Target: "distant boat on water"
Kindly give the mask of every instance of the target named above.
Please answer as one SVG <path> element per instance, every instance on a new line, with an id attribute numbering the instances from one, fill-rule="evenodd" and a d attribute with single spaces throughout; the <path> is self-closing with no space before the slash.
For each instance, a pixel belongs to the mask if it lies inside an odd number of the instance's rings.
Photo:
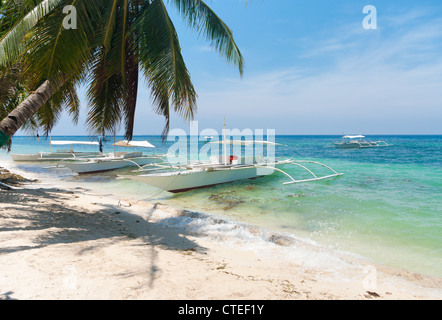
<path id="1" fill-rule="evenodd" d="M 362 135 L 346 135 L 342 137 L 342 141 L 334 143 L 335 148 L 340 149 L 358 149 L 365 148 L 384 147 L 393 146 L 384 141 L 369 141 L 365 139 L 366 137 Z"/>

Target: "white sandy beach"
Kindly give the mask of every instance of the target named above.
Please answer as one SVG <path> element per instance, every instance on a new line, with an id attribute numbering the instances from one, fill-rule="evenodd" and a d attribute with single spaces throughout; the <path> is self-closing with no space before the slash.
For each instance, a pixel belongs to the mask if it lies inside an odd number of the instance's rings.
<path id="1" fill-rule="evenodd" d="M 250 247 L 248 242 L 229 235 L 228 229 L 240 226 L 227 224 L 225 234 L 198 231 L 197 225 L 202 219 L 193 218 L 191 213 L 161 205 L 104 195 L 79 187 L 50 186 L 37 182 L 20 186 L 10 191 L 0 190 L 0 299 L 230 299 L 234 300 L 249 299 L 279 300 L 304 299 L 442 299 L 442 279 L 430 277 L 375 265 L 352 256 L 327 250 L 318 246 L 301 241 L 286 243 L 286 238 L 275 235 L 267 235 L 262 247 Z M 263 238 L 264 232 L 249 226 L 245 229 L 250 235 Z"/>

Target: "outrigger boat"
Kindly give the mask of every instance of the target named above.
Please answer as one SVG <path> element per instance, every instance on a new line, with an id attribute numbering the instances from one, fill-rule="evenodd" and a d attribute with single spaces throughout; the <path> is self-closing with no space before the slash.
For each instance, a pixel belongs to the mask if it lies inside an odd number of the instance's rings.
<path id="1" fill-rule="evenodd" d="M 166 171 L 162 172 L 155 172 L 146 174 L 132 175 L 120 175 L 122 177 L 137 181 L 143 182 L 163 190 L 175 193 L 194 189 L 246 179 L 255 178 L 272 174 L 276 172 L 282 173 L 288 177 L 290 181 L 284 183 L 285 185 L 326 179 L 343 175 L 321 163 L 313 161 L 294 161 L 290 159 L 282 160 L 273 160 L 263 156 L 247 157 L 243 157 L 239 158 L 233 155 L 228 156 L 225 151 L 222 157 L 212 156 L 209 162 L 197 162 L 178 165 L 171 165 L 155 164 L 156 167 Z M 309 179 L 297 180 L 281 169 L 289 165 L 295 165 L 304 169 L 310 173 L 313 177 Z M 308 163 L 316 164 L 328 169 L 333 173 L 323 176 L 317 176 L 303 164 Z M 221 141 L 225 145 L 229 143 L 245 144 L 249 143 L 274 144 L 274 143 L 263 141 L 248 142 L 242 141 Z"/>
<path id="2" fill-rule="evenodd" d="M 127 167 L 136 166 L 140 167 L 149 164 L 162 161 L 162 157 L 154 155 L 150 156 L 146 156 L 141 152 L 113 152 L 115 153 L 110 153 L 106 156 L 84 159 L 65 161 L 59 163 L 75 172 L 79 174 L 91 173 L 109 171 Z M 132 141 L 122 140 L 113 144 L 114 146 L 127 147 L 133 148 L 134 147 L 154 148 L 156 147 L 147 141 Z"/>
<path id="3" fill-rule="evenodd" d="M 34 154 L 16 154 L 12 153 L 11 158 L 15 161 L 58 161 L 68 159 L 73 159 L 89 157 L 97 157 L 103 154 L 100 152 L 77 152 L 73 150 L 72 145 L 84 145 L 99 146 L 99 142 L 77 141 L 51 141 L 49 144 L 59 146 L 69 146 L 69 149 L 59 149 L 55 152 L 41 152 Z"/>
<path id="4" fill-rule="evenodd" d="M 347 135 L 342 137 L 343 140 L 340 142 L 334 143 L 335 148 L 340 149 L 354 149 L 365 148 L 382 147 L 386 147 L 391 146 L 393 145 L 387 143 L 384 141 L 371 141 L 365 140 L 365 136 L 361 135 Z"/>

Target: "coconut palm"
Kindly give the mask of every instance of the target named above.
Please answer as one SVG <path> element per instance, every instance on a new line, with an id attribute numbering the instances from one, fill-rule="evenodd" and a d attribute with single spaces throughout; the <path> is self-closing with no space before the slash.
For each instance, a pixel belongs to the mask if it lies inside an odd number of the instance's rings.
<path id="1" fill-rule="evenodd" d="M 66 85 L 62 86 L 60 90 L 51 95 L 47 102 L 40 109 L 36 109 L 35 98 L 42 99 L 38 93 L 42 90 L 32 93 L 29 99 L 29 78 L 23 73 L 23 60 L 12 52 L 7 52 L 8 56 L 1 60 L 0 69 L 0 119 L 5 119 L 4 124 L 5 130 L 0 131 L 0 146 L 5 140 L 9 140 L 9 136 L 2 132 L 11 132 L 12 134 L 23 124 L 24 129 L 31 131 L 36 131 L 39 127 L 43 127 L 47 133 L 51 130 L 60 114 L 62 109 L 67 108 L 73 116 L 74 121 L 78 121 L 79 105 L 75 89 Z M 35 5 L 32 1 L 10 1 L 7 3 L 3 1 L 5 5 L 0 7 L 0 40 L 11 43 L 11 39 L 19 43 L 16 39 L 21 39 L 25 34 L 24 30 L 29 27 L 29 19 L 32 15 L 26 16 Z M 8 45 L 7 48 L 13 47 L 16 50 L 23 48 L 16 45 Z M 4 46 L 0 48 L 5 54 Z M 22 107 L 17 109 L 17 105 Z"/>
<path id="2" fill-rule="evenodd" d="M 18 65 L 8 68 L 0 68 L 0 119 L 2 119 L 8 115 L 13 109 L 25 99 L 27 95 L 26 91 L 23 86 L 21 81 L 19 81 L 20 69 Z M 25 126 L 29 128 L 35 125 L 34 116 L 25 123 Z"/>
<path id="3" fill-rule="evenodd" d="M 60 102 L 64 102 L 74 116 L 78 110 L 78 100 L 75 89 L 80 84 L 88 84 L 87 96 L 89 103 L 87 123 L 91 132 L 103 134 L 107 131 L 113 131 L 120 123 L 124 123 L 126 139 L 132 139 L 139 75 L 144 76 L 152 94 L 155 111 L 166 118 L 165 133 L 168 129 L 170 113 L 174 111 L 188 119 L 192 118 L 196 110 L 196 93 L 182 55 L 176 31 L 165 4 L 175 7 L 188 24 L 210 41 L 215 49 L 229 62 L 235 63 L 242 75 L 243 69 L 243 58 L 228 27 L 203 0 L 110 0 L 102 1 L 80 0 L 20 0 L 23 5 L 18 9 L 14 7 L 17 1 L 5 0 L 3 21 L 13 16 L 15 20 L 0 39 L 0 66 L 12 66 L 19 58 L 22 63 L 22 71 L 28 87 L 32 90 L 26 100 L 0 122 L 0 141 L 10 137 L 22 126 L 25 121 L 44 108 L 40 118 L 49 131 L 61 109 L 54 108 Z M 64 23 L 67 15 L 62 10 L 67 6 L 75 6 L 78 29 L 66 29 Z"/>
<path id="4" fill-rule="evenodd" d="M 25 87 L 25 79 L 20 79 L 21 71 L 19 63 L 9 68 L 0 68 L 0 119 L 2 119 L 8 115 L 14 108 L 26 99 L 27 95 L 27 91 Z M 36 120 L 33 116 L 27 123 L 29 128 L 36 128 Z"/>

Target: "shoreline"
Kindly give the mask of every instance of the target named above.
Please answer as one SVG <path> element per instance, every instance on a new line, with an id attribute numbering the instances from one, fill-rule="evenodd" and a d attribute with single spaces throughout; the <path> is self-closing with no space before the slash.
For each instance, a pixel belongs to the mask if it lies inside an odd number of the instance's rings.
<path id="1" fill-rule="evenodd" d="M 396 299 L 442 299 L 442 279 L 377 265 L 354 256 L 332 251 L 298 239 L 284 237 L 280 234 L 267 234 L 257 227 L 229 223 L 218 218 L 175 208 L 165 205 L 115 197 L 79 187 L 55 187 L 36 182 L 23 185 L 24 189 L 0 191 L 0 253 L 0 264 L 2 268 L 0 299 L 202 299 L 217 300 L 224 299 L 301 300 Z M 242 228 L 247 237 L 262 238 L 262 246 L 250 247 L 249 242 L 229 235 L 229 229 Z M 210 234 L 210 224 L 225 224 L 225 233 Z"/>

